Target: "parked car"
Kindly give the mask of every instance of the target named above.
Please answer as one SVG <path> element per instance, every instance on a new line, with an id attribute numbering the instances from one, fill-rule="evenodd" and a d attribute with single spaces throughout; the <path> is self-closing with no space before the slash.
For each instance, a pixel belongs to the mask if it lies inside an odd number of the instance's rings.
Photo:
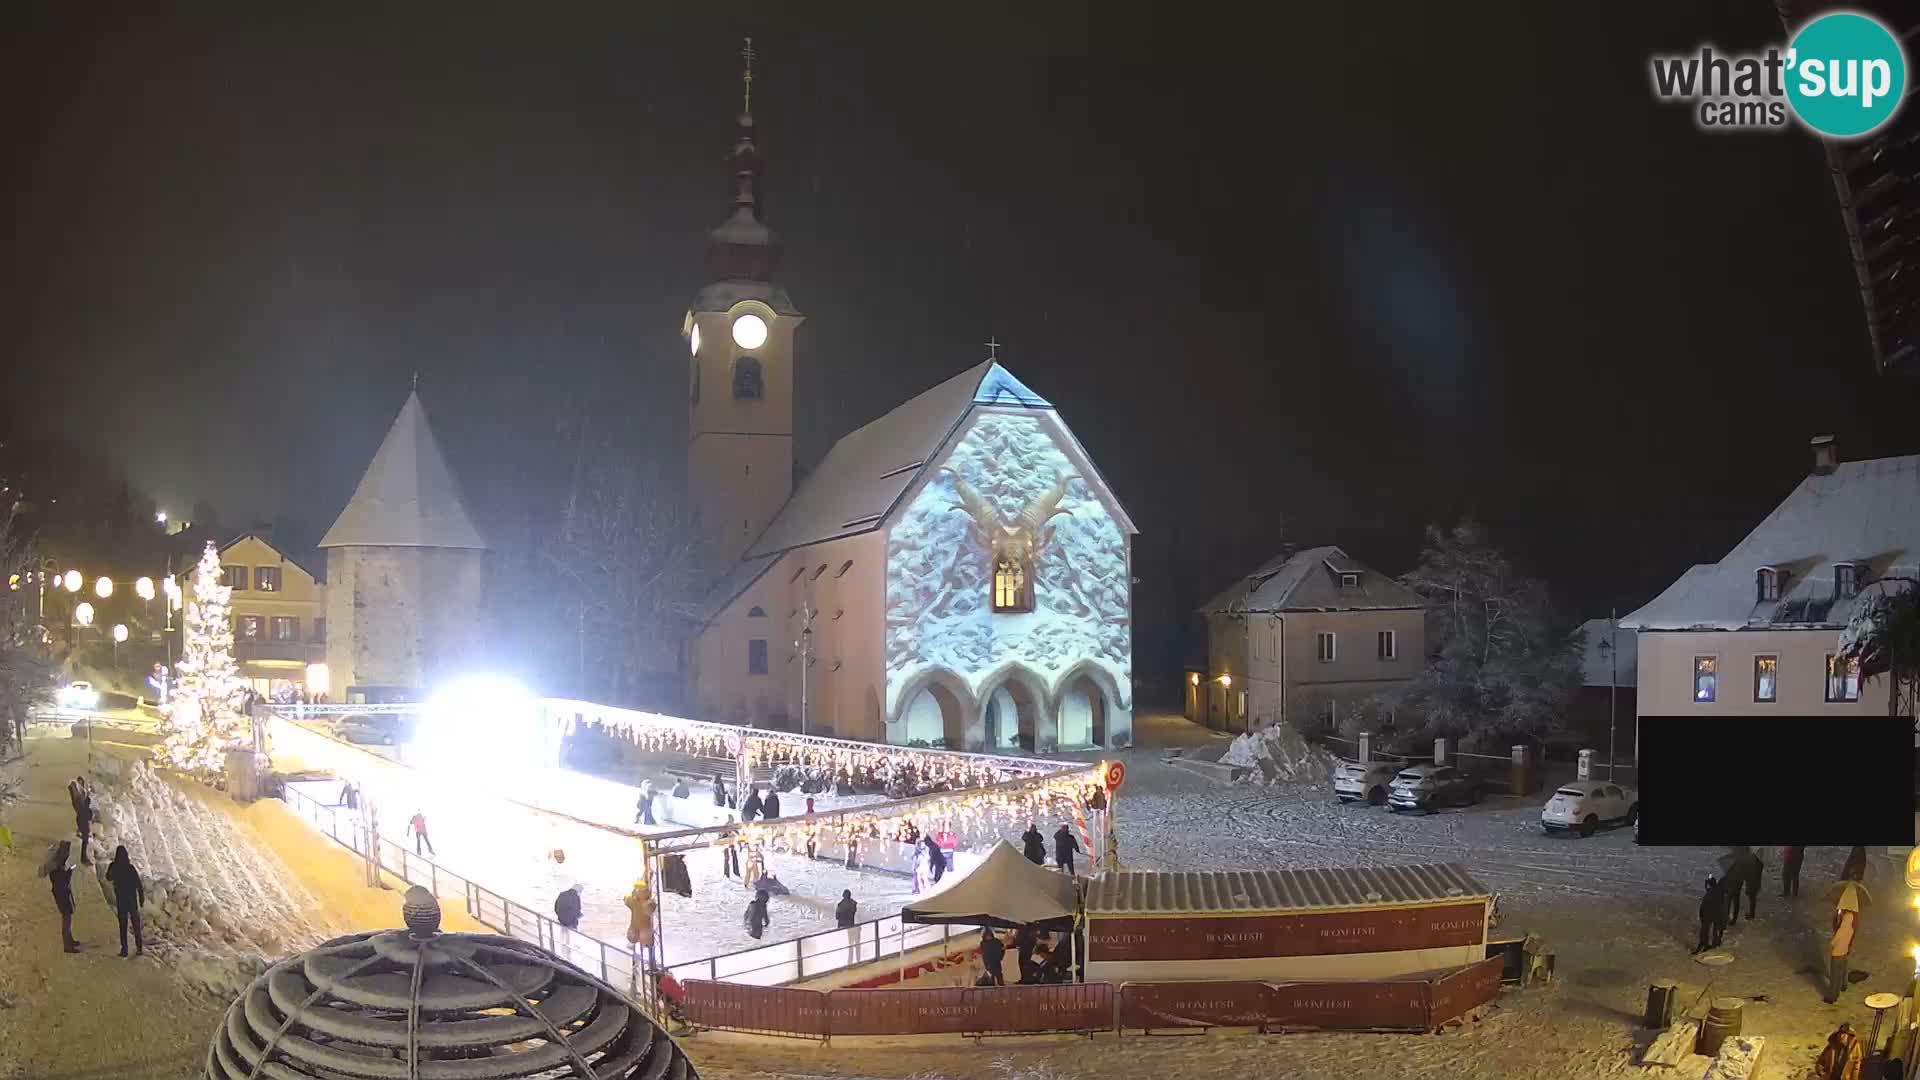
<path id="1" fill-rule="evenodd" d="M 1388 792 L 1388 807 L 1393 812 L 1415 809 L 1430 813 L 1439 807 L 1478 804 L 1484 796 L 1485 784 L 1481 779 L 1471 776 L 1454 766 L 1426 764 L 1409 767 L 1396 774 Z"/>
<path id="2" fill-rule="evenodd" d="M 379 715 L 354 714 L 341 718 L 334 729 L 340 738 L 355 744 L 394 745 L 402 740 L 405 733 L 398 717 L 390 715 Z"/>
<path id="3" fill-rule="evenodd" d="M 1581 837 L 1591 836 L 1603 824 L 1628 824 L 1637 827 L 1639 809 L 1636 789 L 1607 782 L 1593 781 L 1577 781 L 1558 789 L 1542 810 L 1542 826 L 1545 831 L 1577 831 Z"/>
<path id="4" fill-rule="evenodd" d="M 1336 796 L 1341 803 L 1363 801 L 1375 806 L 1384 805 L 1388 798 L 1388 790 L 1400 765 L 1384 762 L 1361 762 L 1341 760 L 1333 773 L 1333 785 Z"/>
<path id="5" fill-rule="evenodd" d="M 89 681 L 74 681 L 59 692 L 58 701 L 62 708 L 91 710 L 99 705 L 100 696 Z"/>

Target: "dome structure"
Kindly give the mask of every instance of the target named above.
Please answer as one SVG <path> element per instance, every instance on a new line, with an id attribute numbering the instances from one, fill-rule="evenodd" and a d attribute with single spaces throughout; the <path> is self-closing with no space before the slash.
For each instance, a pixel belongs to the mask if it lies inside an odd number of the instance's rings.
<path id="1" fill-rule="evenodd" d="M 415 886 L 407 892 L 403 909 L 408 928 L 337 938 L 273 965 L 230 1006 L 209 1047 L 205 1070 L 207 1080 L 346 1080 L 501 1080 L 583 1078 L 598 1080 L 697 1080 L 697 1074 L 677 1044 L 619 991 L 535 945 L 503 936 L 438 932 L 439 904 L 427 890 Z"/>

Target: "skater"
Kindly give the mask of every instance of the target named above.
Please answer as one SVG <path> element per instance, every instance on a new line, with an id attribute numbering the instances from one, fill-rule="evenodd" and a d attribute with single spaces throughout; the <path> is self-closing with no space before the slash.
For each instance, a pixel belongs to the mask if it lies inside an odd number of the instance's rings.
<path id="1" fill-rule="evenodd" d="M 64 952 L 75 953 L 80 951 L 79 945 L 72 935 L 72 917 L 74 913 L 74 900 L 71 887 L 71 879 L 75 866 L 71 862 L 71 841 L 61 840 L 49 853 L 47 860 L 40 870 L 40 875 L 49 878 L 54 903 L 61 916 L 61 930 Z"/>
<path id="2" fill-rule="evenodd" d="M 843 890 L 842 897 L 836 906 L 835 913 L 837 927 L 844 929 L 851 928 L 856 925 L 858 904 L 853 898 L 850 890 Z"/>
<path id="3" fill-rule="evenodd" d="M 815 813 L 815 798 L 810 795 L 805 798 L 805 815 L 810 816 Z"/>
<path id="4" fill-rule="evenodd" d="M 730 879 L 741 875 L 740 861 L 737 844 L 728 844 L 723 849 L 723 870 L 724 876 Z M 731 815 L 729 819 L 731 824 Z"/>
<path id="5" fill-rule="evenodd" d="M 791 895 L 791 890 L 774 875 L 769 872 L 763 872 L 754 882 L 753 886 L 757 892 L 761 892 L 771 895 L 784 896 Z"/>
<path id="6" fill-rule="evenodd" d="M 948 867 L 948 859 L 945 853 L 933 836 L 929 835 L 924 838 L 928 854 L 928 867 L 931 884 L 937 885 L 943 877 Z"/>
<path id="7" fill-rule="evenodd" d="M 1829 1004 L 1835 1004 L 1848 986 L 1850 952 L 1856 935 L 1861 904 L 1861 890 L 1856 887 L 1846 887 L 1841 890 L 1833 921 L 1833 931 L 1828 950 L 1828 985 L 1824 1000 Z"/>
<path id="8" fill-rule="evenodd" d="M 656 824 L 653 812 L 654 786 L 651 778 L 643 781 L 638 802 L 635 823 L 651 826 Z"/>
<path id="9" fill-rule="evenodd" d="M 1030 822 L 1029 828 L 1022 836 L 1024 848 L 1024 853 L 1027 859 L 1036 865 L 1044 866 L 1046 861 L 1046 849 L 1045 838 L 1038 828 L 1036 823 Z"/>
<path id="10" fill-rule="evenodd" d="M 750 789 L 749 795 L 740 803 L 740 818 L 743 823 L 751 822 L 755 817 L 761 814 L 764 805 L 759 793 L 759 787 L 755 786 Z"/>
<path id="11" fill-rule="evenodd" d="M 80 856 L 80 864 L 91 865 L 90 850 L 91 827 L 94 817 L 91 791 L 86 786 L 84 780 L 79 780 L 81 786 L 75 807 L 76 831 L 81 843 Z"/>
<path id="12" fill-rule="evenodd" d="M 777 791 L 770 787 L 768 793 L 762 803 L 761 813 L 764 820 L 769 820 L 777 819 L 780 815 L 780 804 Z"/>
<path id="13" fill-rule="evenodd" d="M 744 914 L 745 927 L 751 938 L 760 940 L 765 930 L 770 924 L 770 917 L 768 912 L 769 894 L 765 889 L 756 892 L 754 898 L 747 907 Z"/>
<path id="14" fill-rule="evenodd" d="M 424 844 L 426 854 L 437 855 L 428 835 L 426 821 L 423 811 L 417 809 L 410 821 L 409 826 L 414 836 L 416 851 L 416 855 L 421 854 L 421 848 Z"/>
<path id="15" fill-rule="evenodd" d="M 1727 906 L 1725 891 L 1719 879 L 1710 875 L 1706 880 L 1705 891 L 1699 904 L 1700 931 L 1698 944 L 1692 952 L 1697 955 L 1711 947 L 1719 947 L 1722 942 L 1726 924 Z"/>
<path id="16" fill-rule="evenodd" d="M 1805 853 L 1804 846 L 1785 846 L 1779 849 L 1782 859 L 1782 896 L 1786 898 L 1798 897 L 1799 893 L 1799 876 Z"/>
<path id="17" fill-rule="evenodd" d="M 671 792 L 672 797 L 679 799 L 687 799 L 690 795 L 690 789 L 684 777 L 677 779 L 674 787 Z"/>
<path id="18" fill-rule="evenodd" d="M 728 794 L 721 774 L 715 773 L 713 780 L 713 797 L 716 808 L 733 808 L 734 804 Z"/>
<path id="19" fill-rule="evenodd" d="M 1072 835 L 1067 824 L 1062 824 L 1054 835 L 1055 855 L 1056 865 L 1069 876 L 1075 876 L 1074 856 L 1080 849 L 1077 839 Z"/>
<path id="20" fill-rule="evenodd" d="M 557 951 L 564 957 L 568 957 L 572 939 L 572 933 L 577 930 L 582 913 L 582 895 L 585 887 L 579 883 L 559 892 L 553 906 L 557 922 L 560 928 L 560 947 Z"/>
<path id="21" fill-rule="evenodd" d="M 982 962 L 993 986 L 1004 986 L 1005 982 L 1002 969 L 1005 949 L 1005 945 L 990 927 L 981 927 L 980 952 Z"/>
<path id="22" fill-rule="evenodd" d="M 127 847 L 119 845 L 106 872 L 107 879 L 113 888 L 120 938 L 119 957 L 127 958 L 127 936 L 129 921 L 132 925 L 136 955 L 144 955 L 144 941 L 141 912 L 144 901 L 144 886 L 140 875 L 131 862 Z"/>
<path id="23" fill-rule="evenodd" d="M 1859 1080 L 1864 1055 L 1861 1042 L 1852 1031 L 1850 1023 L 1843 1021 L 1831 1035 L 1815 1065 L 1815 1077 L 1819 1080 Z"/>

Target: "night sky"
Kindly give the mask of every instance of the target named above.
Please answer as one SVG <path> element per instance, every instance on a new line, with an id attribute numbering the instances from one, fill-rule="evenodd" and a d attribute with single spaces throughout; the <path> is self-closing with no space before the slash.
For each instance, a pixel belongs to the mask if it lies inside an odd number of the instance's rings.
<path id="1" fill-rule="evenodd" d="M 1409 567 L 1426 521 L 1479 513 L 1586 614 L 1641 603 L 1693 562 L 1716 559 L 1806 473 L 1808 436 L 1836 432 L 1848 457 L 1915 451 L 1910 389 L 1876 382 L 1834 192 L 1817 142 L 1803 133 L 1711 137 L 1650 96 L 1650 51 L 1758 47 L 1784 36 L 1769 1 L 1722 4 L 1479 5 L 1138 5 L 1104 3 L 941 6 L 946 23 L 837 5 L 487 4 L 38 4 L 13 6 L 0 52 L 0 118 L 9 139 L 0 265 L 8 389 L 28 418 L 102 446 L 166 507 L 211 500 L 230 524 L 277 514 L 327 525 L 343 503 L 417 371 L 428 411 L 483 517 L 500 513 L 521 484 L 562 485 L 581 424 L 664 461 L 681 446 L 686 394 L 680 315 L 702 279 L 704 232 L 724 217 L 741 35 L 754 35 L 768 219 L 788 244 L 784 279 L 801 310 L 797 456 L 810 464 L 842 433 L 979 359 L 991 334 L 1010 370 L 1058 405 L 1138 521 L 1141 626 L 1197 603 L 1279 544 L 1339 543 L 1391 573 Z"/>

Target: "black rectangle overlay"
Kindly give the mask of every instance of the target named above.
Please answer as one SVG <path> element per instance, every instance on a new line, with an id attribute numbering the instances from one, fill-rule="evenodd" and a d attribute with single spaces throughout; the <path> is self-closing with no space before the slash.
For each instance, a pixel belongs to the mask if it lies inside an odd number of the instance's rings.
<path id="1" fill-rule="evenodd" d="M 1649 845 L 1712 846 L 1716 845 L 1909 846 L 1915 844 L 1916 782 L 1915 728 L 1911 719 L 1882 717 L 1774 717 L 1642 716 L 1638 733 L 1639 842 Z"/>

